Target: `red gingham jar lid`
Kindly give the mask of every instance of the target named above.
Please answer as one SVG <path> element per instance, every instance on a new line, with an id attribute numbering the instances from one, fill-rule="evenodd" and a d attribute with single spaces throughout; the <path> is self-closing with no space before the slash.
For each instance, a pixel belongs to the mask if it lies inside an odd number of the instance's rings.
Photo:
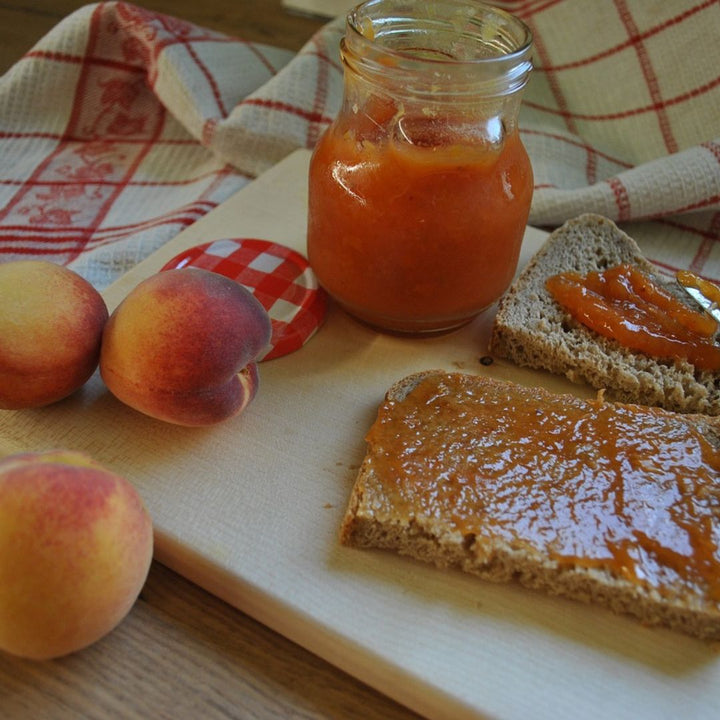
<path id="1" fill-rule="evenodd" d="M 312 337 L 324 320 L 327 304 L 326 297 L 306 259 L 302 255 L 287 247 L 266 240 L 251 238 L 218 240 L 193 247 L 178 255 L 164 265 L 161 270 L 176 269 L 191 266 L 213 271 L 236 281 L 250 290 L 267 311 L 271 319 L 272 331 L 269 349 L 258 360 L 268 360 L 282 356 L 299 349 Z"/>

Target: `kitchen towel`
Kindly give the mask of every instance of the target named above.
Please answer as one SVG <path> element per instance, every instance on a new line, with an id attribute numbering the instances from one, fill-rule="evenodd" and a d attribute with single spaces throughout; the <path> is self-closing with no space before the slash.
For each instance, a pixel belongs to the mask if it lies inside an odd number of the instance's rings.
<path id="1" fill-rule="evenodd" d="M 0 261 L 36 257 L 68 265 L 101 289 L 295 148 L 311 148 L 340 107 L 343 70 L 338 53 L 344 18 L 329 21 L 297 54 L 212 31 L 123 2 L 104 2 L 85 6 L 63 20 L 0 79 Z M 720 2 L 716 0 L 509 0 L 495 3 L 523 19 L 534 33 L 534 69 L 524 96 L 519 125 L 535 171 L 535 190 L 530 223 L 549 229 L 582 212 L 597 212 L 618 221 L 662 271 L 686 268 L 720 281 Z"/>

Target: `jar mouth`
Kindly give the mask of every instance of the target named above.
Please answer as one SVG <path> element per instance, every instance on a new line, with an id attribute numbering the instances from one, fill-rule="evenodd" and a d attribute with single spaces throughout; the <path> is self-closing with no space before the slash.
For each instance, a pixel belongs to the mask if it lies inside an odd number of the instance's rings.
<path id="1" fill-rule="evenodd" d="M 432 2 L 413 0 L 367 0 L 350 11 L 346 18 L 346 32 L 342 47 L 344 61 L 361 74 L 368 74 L 376 79 L 392 74 L 416 85 L 419 77 L 434 78 L 435 84 L 455 93 L 476 92 L 492 95 L 505 95 L 521 89 L 526 83 L 532 67 L 531 56 L 533 41 L 532 32 L 524 22 L 504 10 L 472 0 L 436 0 Z M 422 91 L 422 87 L 414 87 L 413 92 Z"/>

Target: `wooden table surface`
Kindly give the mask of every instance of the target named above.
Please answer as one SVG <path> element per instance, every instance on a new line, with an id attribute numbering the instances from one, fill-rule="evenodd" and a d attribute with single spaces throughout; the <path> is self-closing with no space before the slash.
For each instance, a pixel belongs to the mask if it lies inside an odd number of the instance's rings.
<path id="1" fill-rule="evenodd" d="M 408 720 L 415 715 L 158 564 L 154 563 L 145 587 L 131 613 L 115 631 L 86 650 L 58 660 L 41 663 L 20 660 L 0 653 L 0 717 L 4 720 L 51 720 L 103 718 L 138 718 L 149 719 L 288 718 L 348 720 Z M 281 8 L 279 0 L 145 0 L 141 5 L 249 40 L 297 50 L 323 24 L 321 20 L 289 14 Z M 4 72 L 65 15 L 85 4 L 79 0 L 4 0 L 0 5 L 0 72 Z"/>

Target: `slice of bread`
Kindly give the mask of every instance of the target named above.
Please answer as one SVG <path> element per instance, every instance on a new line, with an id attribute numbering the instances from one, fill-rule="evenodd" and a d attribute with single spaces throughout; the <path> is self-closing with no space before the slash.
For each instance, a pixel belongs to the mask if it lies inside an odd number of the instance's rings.
<path id="1" fill-rule="evenodd" d="M 410 375 L 390 388 L 367 437 L 368 449 L 353 488 L 340 535 L 341 543 L 356 547 L 389 549 L 441 567 L 455 567 L 493 581 L 518 581 L 525 586 L 587 602 L 598 603 L 652 625 L 664 625 L 702 638 L 720 637 L 720 418 L 680 414 L 649 407 L 607 403 L 600 397 L 590 401 L 484 377 L 436 370 Z M 692 465 L 701 455 L 707 465 L 703 471 Z"/>
<path id="2" fill-rule="evenodd" d="M 660 278 L 634 241 L 611 221 L 601 216 L 586 214 L 567 222 L 555 231 L 525 268 L 499 303 L 491 336 L 489 351 L 491 355 L 510 360 L 518 365 L 545 370 L 606 391 L 609 399 L 656 406 L 680 412 L 720 415 L 720 374 L 707 371 L 699 371 L 688 361 L 661 360 L 628 349 L 615 340 L 603 337 L 574 320 L 552 297 L 544 285 L 548 277 L 564 271 L 573 271 L 583 274 L 608 268 L 623 263 L 630 263 L 650 274 L 682 300 L 691 303 L 674 284 Z"/>

